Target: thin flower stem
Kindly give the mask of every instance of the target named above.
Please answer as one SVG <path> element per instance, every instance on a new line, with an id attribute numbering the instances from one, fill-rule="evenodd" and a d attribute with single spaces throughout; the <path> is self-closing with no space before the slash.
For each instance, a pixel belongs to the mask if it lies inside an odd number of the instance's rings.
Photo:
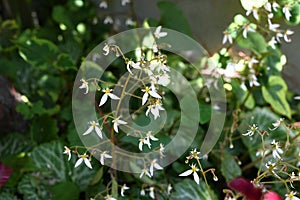
<path id="1" fill-rule="evenodd" d="M 200 171 L 202 175 L 206 185 L 208 191 L 211 199 L 213 200 L 214 198 L 212 193 L 210 189 L 210 187 L 206 178 L 206 175 L 204 170 L 203 169 L 199 158 L 197 159 L 196 159 L 200 169 Z"/>

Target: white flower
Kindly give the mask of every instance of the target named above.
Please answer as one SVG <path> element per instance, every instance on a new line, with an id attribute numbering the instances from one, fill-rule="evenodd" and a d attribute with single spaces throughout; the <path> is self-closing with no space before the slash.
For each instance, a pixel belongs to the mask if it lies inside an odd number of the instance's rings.
<path id="1" fill-rule="evenodd" d="M 171 193 L 172 188 L 173 189 L 171 184 L 168 184 L 167 190 L 167 194 L 170 195 Z"/>
<path id="2" fill-rule="evenodd" d="M 113 122 L 113 126 L 116 133 L 118 133 L 118 126 L 120 125 L 124 125 L 128 123 L 122 120 L 120 120 L 120 116 L 116 118 L 111 122 Z"/>
<path id="3" fill-rule="evenodd" d="M 87 94 L 89 90 L 88 82 L 83 79 L 79 80 L 82 82 L 82 85 L 78 88 L 82 89 L 86 89 L 85 93 L 83 94 Z"/>
<path id="4" fill-rule="evenodd" d="M 286 30 L 283 36 L 285 41 L 287 42 L 291 42 L 291 39 L 287 36 L 294 34 L 294 32 L 290 30 Z"/>
<path id="5" fill-rule="evenodd" d="M 63 154 L 67 154 L 68 156 L 68 162 L 71 158 L 71 151 L 68 147 L 64 146 L 65 150 L 64 150 Z"/>
<path id="6" fill-rule="evenodd" d="M 140 138 L 139 141 L 139 148 L 141 152 L 143 149 L 143 145 L 146 144 L 147 144 L 150 150 L 151 146 L 151 145 L 148 137 L 144 138 Z"/>
<path id="7" fill-rule="evenodd" d="M 242 33 L 244 38 L 247 38 L 247 33 L 250 32 L 254 32 L 256 31 L 252 28 L 251 27 L 249 24 L 248 24 L 244 25 L 243 29 L 244 27 L 243 33 Z"/>
<path id="8" fill-rule="evenodd" d="M 153 174 L 154 168 L 158 170 L 162 170 L 163 168 L 157 163 L 157 159 L 155 159 L 151 162 L 150 169 L 150 175 L 153 176 Z"/>
<path id="9" fill-rule="evenodd" d="M 113 20 L 110 16 L 106 16 L 106 17 L 103 22 L 105 24 L 113 24 Z"/>
<path id="10" fill-rule="evenodd" d="M 149 189 L 150 191 L 149 196 L 153 199 L 155 199 L 155 195 L 154 190 L 155 188 L 154 187 L 150 187 Z"/>
<path id="11" fill-rule="evenodd" d="M 294 99 L 296 100 L 300 100 L 300 96 L 295 96 Z"/>
<path id="12" fill-rule="evenodd" d="M 104 0 L 100 2 L 99 5 L 100 8 L 107 9 L 108 5 L 106 1 Z"/>
<path id="13" fill-rule="evenodd" d="M 272 12 L 272 7 L 270 2 L 267 2 L 264 6 L 264 7 L 268 12 Z"/>
<path id="14" fill-rule="evenodd" d="M 125 183 L 121 188 L 121 196 L 124 197 L 124 194 L 125 190 L 131 189 L 127 186 L 126 185 Z"/>
<path id="15" fill-rule="evenodd" d="M 300 200 L 300 198 L 299 198 L 295 196 L 297 193 L 292 191 L 290 193 L 285 195 L 286 196 L 285 200 Z"/>
<path id="16" fill-rule="evenodd" d="M 280 147 L 279 142 L 275 142 L 275 141 L 274 139 L 271 143 L 272 149 L 272 154 L 273 158 L 277 159 L 275 158 L 281 159 L 280 153 L 281 154 L 283 154 L 283 151 Z"/>
<path id="17" fill-rule="evenodd" d="M 277 11 L 277 8 L 280 8 L 280 5 L 274 1 L 272 4 L 272 7 L 274 11 Z"/>
<path id="18" fill-rule="evenodd" d="M 160 142 L 159 153 L 161 158 L 165 156 L 164 153 L 165 149 L 163 144 L 161 143 Z"/>
<path id="19" fill-rule="evenodd" d="M 157 139 L 156 137 L 152 135 L 152 131 L 148 131 L 147 135 L 145 136 L 148 138 L 153 141 L 158 141 L 158 137 Z"/>
<path id="20" fill-rule="evenodd" d="M 100 126 L 99 128 L 99 123 L 98 123 L 94 121 L 91 121 L 89 122 L 90 126 L 83 134 L 84 135 L 90 134 L 93 130 L 94 128 L 98 136 L 102 139 L 103 135 L 102 137 L 102 132 Z"/>
<path id="21" fill-rule="evenodd" d="M 107 43 L 103 48 L 104 53 L 103 53 L 106 57 L 109 53 L 110 51 L 110 47 Z"/>
<path id="22" fill-rule="evenodd" d="M 117 199 L 113 197 L 108 194 L 103 198 L 106 200 L 117 200 Z"/>
<path id="23" fill-rule="evenodd" d="M 157 76 L 157 84 L 164 86 L 167 86 L 170 82 L 170 76 L 168 74 L 164 73 L 161 75 Z"/>
<path id="24" fill-rule="evenodd" d="M 140 193 L 141 196 L 145 196 L 145 190 L 143 188 Z"/>
<path id="25" fill-rule="evenodd" d="M 268 19 L 269 29 L 270 30 L 274 32 L 277 32 L 277 30 L 280 26 L 280 24 L 273 24 L 270 19 Z"/>
<path id="26" fill-rule="evenodd" d="M 284 118 L 280 118 L 280 119 L 273 123 L 271 124 L 275 127 L 271 129 L 272 128 L 268 128 L 273 131 L 274 130 L 278 128 L 280 126 L 281 126 L 284 120 Z"/>
<path id="27" fill-rule="evenodd" d="M 260 86 L 260 84 L 257 80 L 257 78 L 255 74 L 251 74 L 248 76 L 249 82 L 250 87 L 256 86 Z"/>
<path id="28" fill-rule="evenodd" d="M 138 63 L 136 63 L 130 60 L 131 61 L 128 61 L 127 65 L 127 69 L 130 74 L 133 74 L 131 70 L 130 71 L 130 67 L 133 67 L 135 69 L 141 69 L 140 64 Z"/>
<path id="29" fill-rule="evenodd" d="M 253 68 L 253 64 L 256 64 L 260 62 L 254 58 L 256 57 L 252 57 L 248 62 L 248 66 L 251 70 Z"/>
<path id="30" fill-rule="evenodd" d="M 130 0 L 122 0 L 121 3 L 122 6 L 126 6 L 125 5 L 130 3 Z"/>
<path id="31" fill-rule="evenodd" d="M 184 172 L 179 175 L 180 176 L 188 176 L 192 174 L 193 174 L 194 179 L 197 184 L 199 184 L 199 177 L 197 173 L 197 171 L 199 171 L 198 167 L 197 169 L 195 165 L 196 164 L 193 164 L 189 167 L 191 167 L 191 169 Z"/>
<path id="32" fill-rule="evenodd" d="M 148 177 L 152 178 L 151 177 L 151 175 L 146 168 L 144 168 L 141 173 L 140 176 L 141 179 L 145 173 Z"/>
<path id="33" fill-rule="evenodd" d="M 104 159 L 108 158 L 112 158 L 112 156 L 108 154 L 107 155 L 107 151 L 105 151 L 101 153 L 100 156 L 100 162 L 103 166 L 104 164 Z"/>
<path id="34" fill-rule="evenodd" d="M 144 89 L 142 89 L 142 92 L 144 92 L 142 99 L 142 105 L 143 105 L 147 102 L 149 95 L 155 98 L 161 99 L 162 98 L 156 91 L 154 87 L 151 87 L 151 90 L 148 86 Z"/>
<path id="35" fill-rule="evenodd" d="M 99 107 L 101 106 L 107 101 L 108 97 L 109 97 L 114 100 L 119 100 L 120 98 L 116 96 L 117 95 L 110 93 L 114 90 L 107 88 L 101 91 L 104 92 L 104 93 L 100 101 L 99 106 Z"/>
<path id="36" fill-rule="evenodd" d="M 162 37 L 163 37 L 167 36 L 167 32 L 161 32 L 161 30 L 162 26 L 158 26 L 155 31 L 154 34 L 154 36 L 158 39 Z"/>
<path id="37" fill-rule="evenodd" d="M 157 99 L 155 104 L 153 105 L 149 105 L 147 110 L 146 111 L 146 115 L 147 117 L 150 111 L 152 115 L 153 115 L 155 120 L 160 116 L 159 111 L 161 111 L 165 109 L 163 108 L 161 103 L 159 99 Z"/>
<path id="38" fill-rule="evenodd" d="M 200 152 L 198 152 L 196 148 L 194 150 L 190 151 L 190 154 L 191 158 L 199 159 Z"/>
<path id="39" fill-rule="evenodd" d="M 268 44 L 274 49 L 276 49 L 275 43 L 276 45 L 277 43 L 277 42 L 275 38 L 276 37 L 272 37 Z"/>
<path id="40" fill-rule="evenodd" d="M 233 41 L 233 40 L 231 36 L 231 34 L 229 30 L 225 30 L 223 33 L 224 35 L 223 39 L 222 44 L 225 44 L 228 40 L 231 45 Z"/>
<path id="41" fill-rule="evenodd" d="M 91 169 L 92 169 L 92 167 L 89 159 L 88 158 L 88 154 L 87 156 L 85 152 L 83 155 L 79 155 L 79 158 L 75 164 L 75 168 L 78 167 L 84 160 L 85 165 Z"/>
<path id="42" fill-rule="evenodd" d="M 127 18 L 125 22 L 125 25 L 129 26 L 133 26 L 135 24 L 133 20 L 131 18 Z"/>
<path id="43" fill-rule="evenodd" d="M 259 17 L 258 14 L 257 10 L 258 12 L 257 8 L 253 7 L 251 8 L 253 9 L 248 10 L 246 13 L 247 17 L 248 16 L 252 13 L 255 19 L 258 20 Z"/>
<path id="44" fill-rule="evenodd" d="M 252 124 L 254 125 L 250 126 L 250 130 L 249 128 L 245 134 L 241 134 L 245 136 L 250 136 L 254 135 L 255 132 L 258 131 L 258 126 L 256 124 Z"/>
<path id="45" fill-rule="evenodd" d="M 291 5 L 287 3 L 288 4 L 285 4 L 282 10 L 285 15 L 285 18 L 289 21 L 291 16 L 290 9 L 291 9 Z"/>

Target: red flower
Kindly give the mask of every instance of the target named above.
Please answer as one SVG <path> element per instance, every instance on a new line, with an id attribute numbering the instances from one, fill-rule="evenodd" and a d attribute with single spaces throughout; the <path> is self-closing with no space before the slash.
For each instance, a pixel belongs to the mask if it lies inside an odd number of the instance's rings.
<path id="1" fill-rule="evenodd" d="M 4 165 L 5 164 L 0 163 L 0 188 L 6 183 L 10 176 L 13 172 L 13 169 Z"/>
<path id="2" fill-rule="evenodd" d="M 237 178 L 228 183 L 229 188 L 238 192 L 242 194 L 248 200 L 282 200 L 282 199 L 276 192 L 270 191 L 263 195 L 262 188 L 257 187 L 251 182 L 250 181 L 243 178 Z"/>

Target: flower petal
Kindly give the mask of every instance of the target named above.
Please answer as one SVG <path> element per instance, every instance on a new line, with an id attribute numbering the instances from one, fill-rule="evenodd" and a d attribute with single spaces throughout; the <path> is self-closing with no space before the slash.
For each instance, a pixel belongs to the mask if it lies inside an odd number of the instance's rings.
<path id="1" fill-rule="evenodd" d="M 98 136 L 102 139 L 103 138 L 101 129 L 99 127 L 95 126 L 95 130 Z"/>
<path id="2" fill-rule="evenodd" d="M 90 159 L 85 158 L 83 159 L 84 161 L 86 166 L 90 168 L 91 170 L 92 168 L 91 164 L 89 160 Z"/>
<path id="3" fill-rule="evenodd" d="M 99 107 L 103 105 L 107 100 L 108 96 L 107 94 L 104 94 L 101 99 L 100 102 Z"/>
<path id="4" fill-rule="evenodd" d="M 111 99 L 115 100 L 119 100 L 120 98 L 114 94 L 110 93 L 108 95 Z"/>
<path id="5" fill-rule="evenodd" d="M 74 168 L 78 167 L 83 161 L 83 158 L 80 158 L 76 161 L 75 166 Z"/>
<path id="6" fill-rule="evenodd" d="M 146 94 L 145 92 L 142 98 L 142 105 L 144 105 L 147 101 L 149 95 L 146 91 Z"/>
<path id="7" fill-rule="evenodd" d="M 194 172 L 191 170 L 192 169 L 188 170 L 180 174 L 179 176 L 188 176 L 192 174 Z"/>
<path id="8" fill-rule="evenodd" d="M 91 133 L 93 129 L 93 126 L 91 126 L 86 130 L 87 131 L 82 134 L 85 135 L 86 135 Z"/>
<path id="9" fill-rule="evenodd" d="M 195 171 L 193 174 L 194 179 L 197 184 L 199 184 L 199 177 L 197 173 Z"/>

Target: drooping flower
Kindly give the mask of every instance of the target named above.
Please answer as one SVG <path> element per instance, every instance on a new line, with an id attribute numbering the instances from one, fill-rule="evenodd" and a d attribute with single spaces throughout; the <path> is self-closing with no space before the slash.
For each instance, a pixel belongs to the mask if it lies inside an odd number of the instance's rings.
<path id="1" fill-rule="evenodd" d="M 171 184 L 168 184 L 167 190 L 167 194 L 170 195 L 172 190 L 173 189 Z"/>
<path id="2" fill-rule="evenodd" d="M 105 24 L 113 24 L 113 20 L 110 16 L 106 16 L 103 22 Z"/>
<path id="3" fill-rule="evenodd" d="M 127 18 L 125 22 L 125 25 L 128 26 L 132 26 L 136 23 L 130 18 Z"/>
<path id="4" fill-rule="evenodd" d="M 79 155 L 79 159 L 77 160 L 75 164 L 75 168 L 78 167 L 84 160 L 85 165 L 89 168 L 92 169 L 92 167 L 89 159 L 87 158 L 89 158 L 88 154 L 87 156 L 85 152 L 83 155 Z"/>
<path id="5" fill-rule="evenodd" d="M 222 44 L 224 44 L 228 41 L 231 45 L 233 41 L 231 34 L 229 30 L 226 30 L 223 32 L 224 36 L 222 42 Z"/>
<path id="6" fill-rule="evenodd" d="M 255 133 L 256 132 L 258 131 L 258 126 L 256 124 L 252 124 L 254 125 L 250 126 L 250 130 L 249 128 L 245 134 L 242 135 L 247 136 L 253 136 Z"/>
<path id="7" fill-rule="evenodd" d="M 89 90 L 88 82 L 83 79 L 79 80 L 82 82 L 81 86 L 78 88 L 83 89 L 85 89 L 86 90 L 84 94 L 87 94 Z"/>
<path id="8" fill-rule="evenodd" d="M 63 154 L 67 154 L 68 156 L 68 161 L 70 161 L 71 157 L 71 150 L 66 146 L 64 146 L 65 150 L 64 150 Z"/>
<path id="9" fill-rule="evenodd" d="M 276 45 L 278 43 L 276 39 L 274 38 L 276 37 L 272 37 L 270 41 L 267 43 L 274 49 L 276 49 L 275 43 Z"/>
<path id="10" fill-rule="evenodd" d="M 99 3 L 99 8 L 107 9 L 108 8 L 108 4 L 107 4 L 106 0 L 104 0 Z"/>
<path id="11" fill-rule="evenodd" d="M 283 14 L 284 13 L 286 19 L 289 21 L 291 16 L 292 16 L 290 12 L 291 6 L 291 5 L 287 3 L 287 5 L 286 3 L 282 9 Z"/>
<path id="12" fill-rule="evenodd" d="M 140 176 L 141 179 L 145 173 L 148 177 L 152 178 L 151 177 L 151 174 L 149 172 L 146 168 L 144 168 L 141 173 Z"/>
<path id="13" fill-rule="evenodd" d="M 112 156 L 108 154 L 108 152 L 107 151 L 103 151 L 100 155 L 100 162 L 103 166 L 104 164 L 104 160 L 107 158 L 112 158 Z"/>
<path id="14" fill-rule="evenodd" d="M 162 170 L 163 168 L 157 163 L 157 159 L 155 159 L 151 161 L 150 168 L 150 175 L 153 176 L 153 174 L 154 168 L 158 170 Z"/>
<path id="15" fill-rule="evenodd" d="M 139 141 L 139 148 L 141 152 L 143 150 L 143 146 L 144 144 L 148 145 L 149 149 L 151 148 L 151 144 L 148 137 L 144 138 L 140 138 Z"/>
<path id="16" fill-rule="evenodd" d="M 110 92 L 114 91 L 113 90 L 108 88 L 105 89 L 101 91 L 104 92 L 104 93 L 100 101 L 99 106 L 99 107 L 101 106 L 107 101 L 108 97 L 109 97 L 114 100 L 119 100 L 120 98 L 114 94 Z"/>
<path id="17" fill-rule="evenodd" d="M 161 143 L 160 142 L 159 153 L 161 158 L 165 156 L 164 153 L 165 149 L 163 144 Z"/>
<path id="18" fill-rule="evenodd" d="M 273 123 L 272 122 L 273 128 L 270 128 L 271 131 L 272 129 L 272 131 L 276 129 L 280 126 L 281 126 L 284 120 L 284 118 L 280 118 L 280 119 Z"/>
<path id="19" fill-rule="evenodd" d="M 143 105 L 147 102 L 149 95 L 155 98 L 161 99 L 162 97 L 157 93 L 155 88 L 153 87 L 151 87 L 151 88 L 147 86 L 145 89 L 142 89 L 142 92 L 144 92 L 142 99 L 142 105 Z"/>
<path id="20" fill-rule="evenodd" d="M 153 141 L 158 141 L 158 137 L 157 139 L 154 135 L 153 137 L 152 131 L 148 131 L 146 137 Z"/>
<path id="21" fill-rule="evenodd" d="M 125 195 L 124 194 L 125 190 L 131 189 L 127 186 L 126 185 L 125 183 L 121 188 L 121 196 L 124 197 Z"/>
<path id="22" fill-rule="evenodd" d="M 199 177 L 197 173 L 198 170 L 199 172 L 199 169 L 195 166 L 197 165 L 193 164 L 190 166 L 192 168 L 180 174 L 179 176 L 188 176 L 192 174 L 193 174 L 194 181 L 198 184 L 199 184 Z"/>
<path id="23" fill-rule="evenodd" d="M 149 189 L 150 193 L 149 191 L 149 196 L 153 199 L 155 199 L 155 193 L 154 192 L 155 188 L 154 187 L 150 187 Z"/>
<path id="24" fill-rule="evenodd" d="M 247 38 L 247 33 L 250 32 L 255 32 L 255 30 L 248 24 L 244 25 L 243 29 L 244 27 L 243 33 L 242 33 L 244 38 Z"/>
<path id="25" fill-rule="evenodd" d="M 154 36 L 158 39 L 162 38 L 163 37 L 167 36 L 167 32 L 161 32 L 161 30 L 162 26 L 158 26 L 155 31 L 154 34 Z"/>
<path id="26" fill-rule="evenodd" d="M 120 125 L 124 125 L 128 123 L 122 120 L 120 120 L 120 117 L 122 116 L 120 116 L 116 118 L 111 122 L 113 122 L 113 126 L 116 133 L 118 133 L 118 126 Z"/>
<path id="27" fill-rule="evenodd" d="M 131 61 L 128 61 L 127 65 L 127 69 L 130 74 L 133 74 L 131 70 L 130 71 L 130 67 L 134 68 L 135 69 L 141 69 L 139 61 L 138 63 L 136 63 L 134 62 L 130 60 Z"/>
<path id="28" fill-rule="evenodd" d="M 246 16 L 248 16 L 252 13 L 254 18 L 255 18 L 257 21 L 259 17 L 258 14 L 258 9 L 256 7 L 252 7 L 252 9 L 248 10 L 247 9 Z"/>
<path id="29" fill-rule="evenodd" d="M 99 128 L 99 123 L 94 121 L 90 121 L 89 123 L 90 125 L 88 129 L 83 133 L 83 135 L 87 135 L 89 134 L 95 129 L 96 132 L 98 136 L 102 139 L 103 135 L 102 137 L 102 131 L 100 126 Z"/>
<path id="30" fill-rule="evenodd" d="M 272 150 L 272 154 L 273 158 L 277 159 L 275 158 L 281 159 L 280 153 L 281 154 L 283 154 L 283 151 L 280 147 L 279 142 L 276 142 L 274 139 L 271 143 Z"/>

